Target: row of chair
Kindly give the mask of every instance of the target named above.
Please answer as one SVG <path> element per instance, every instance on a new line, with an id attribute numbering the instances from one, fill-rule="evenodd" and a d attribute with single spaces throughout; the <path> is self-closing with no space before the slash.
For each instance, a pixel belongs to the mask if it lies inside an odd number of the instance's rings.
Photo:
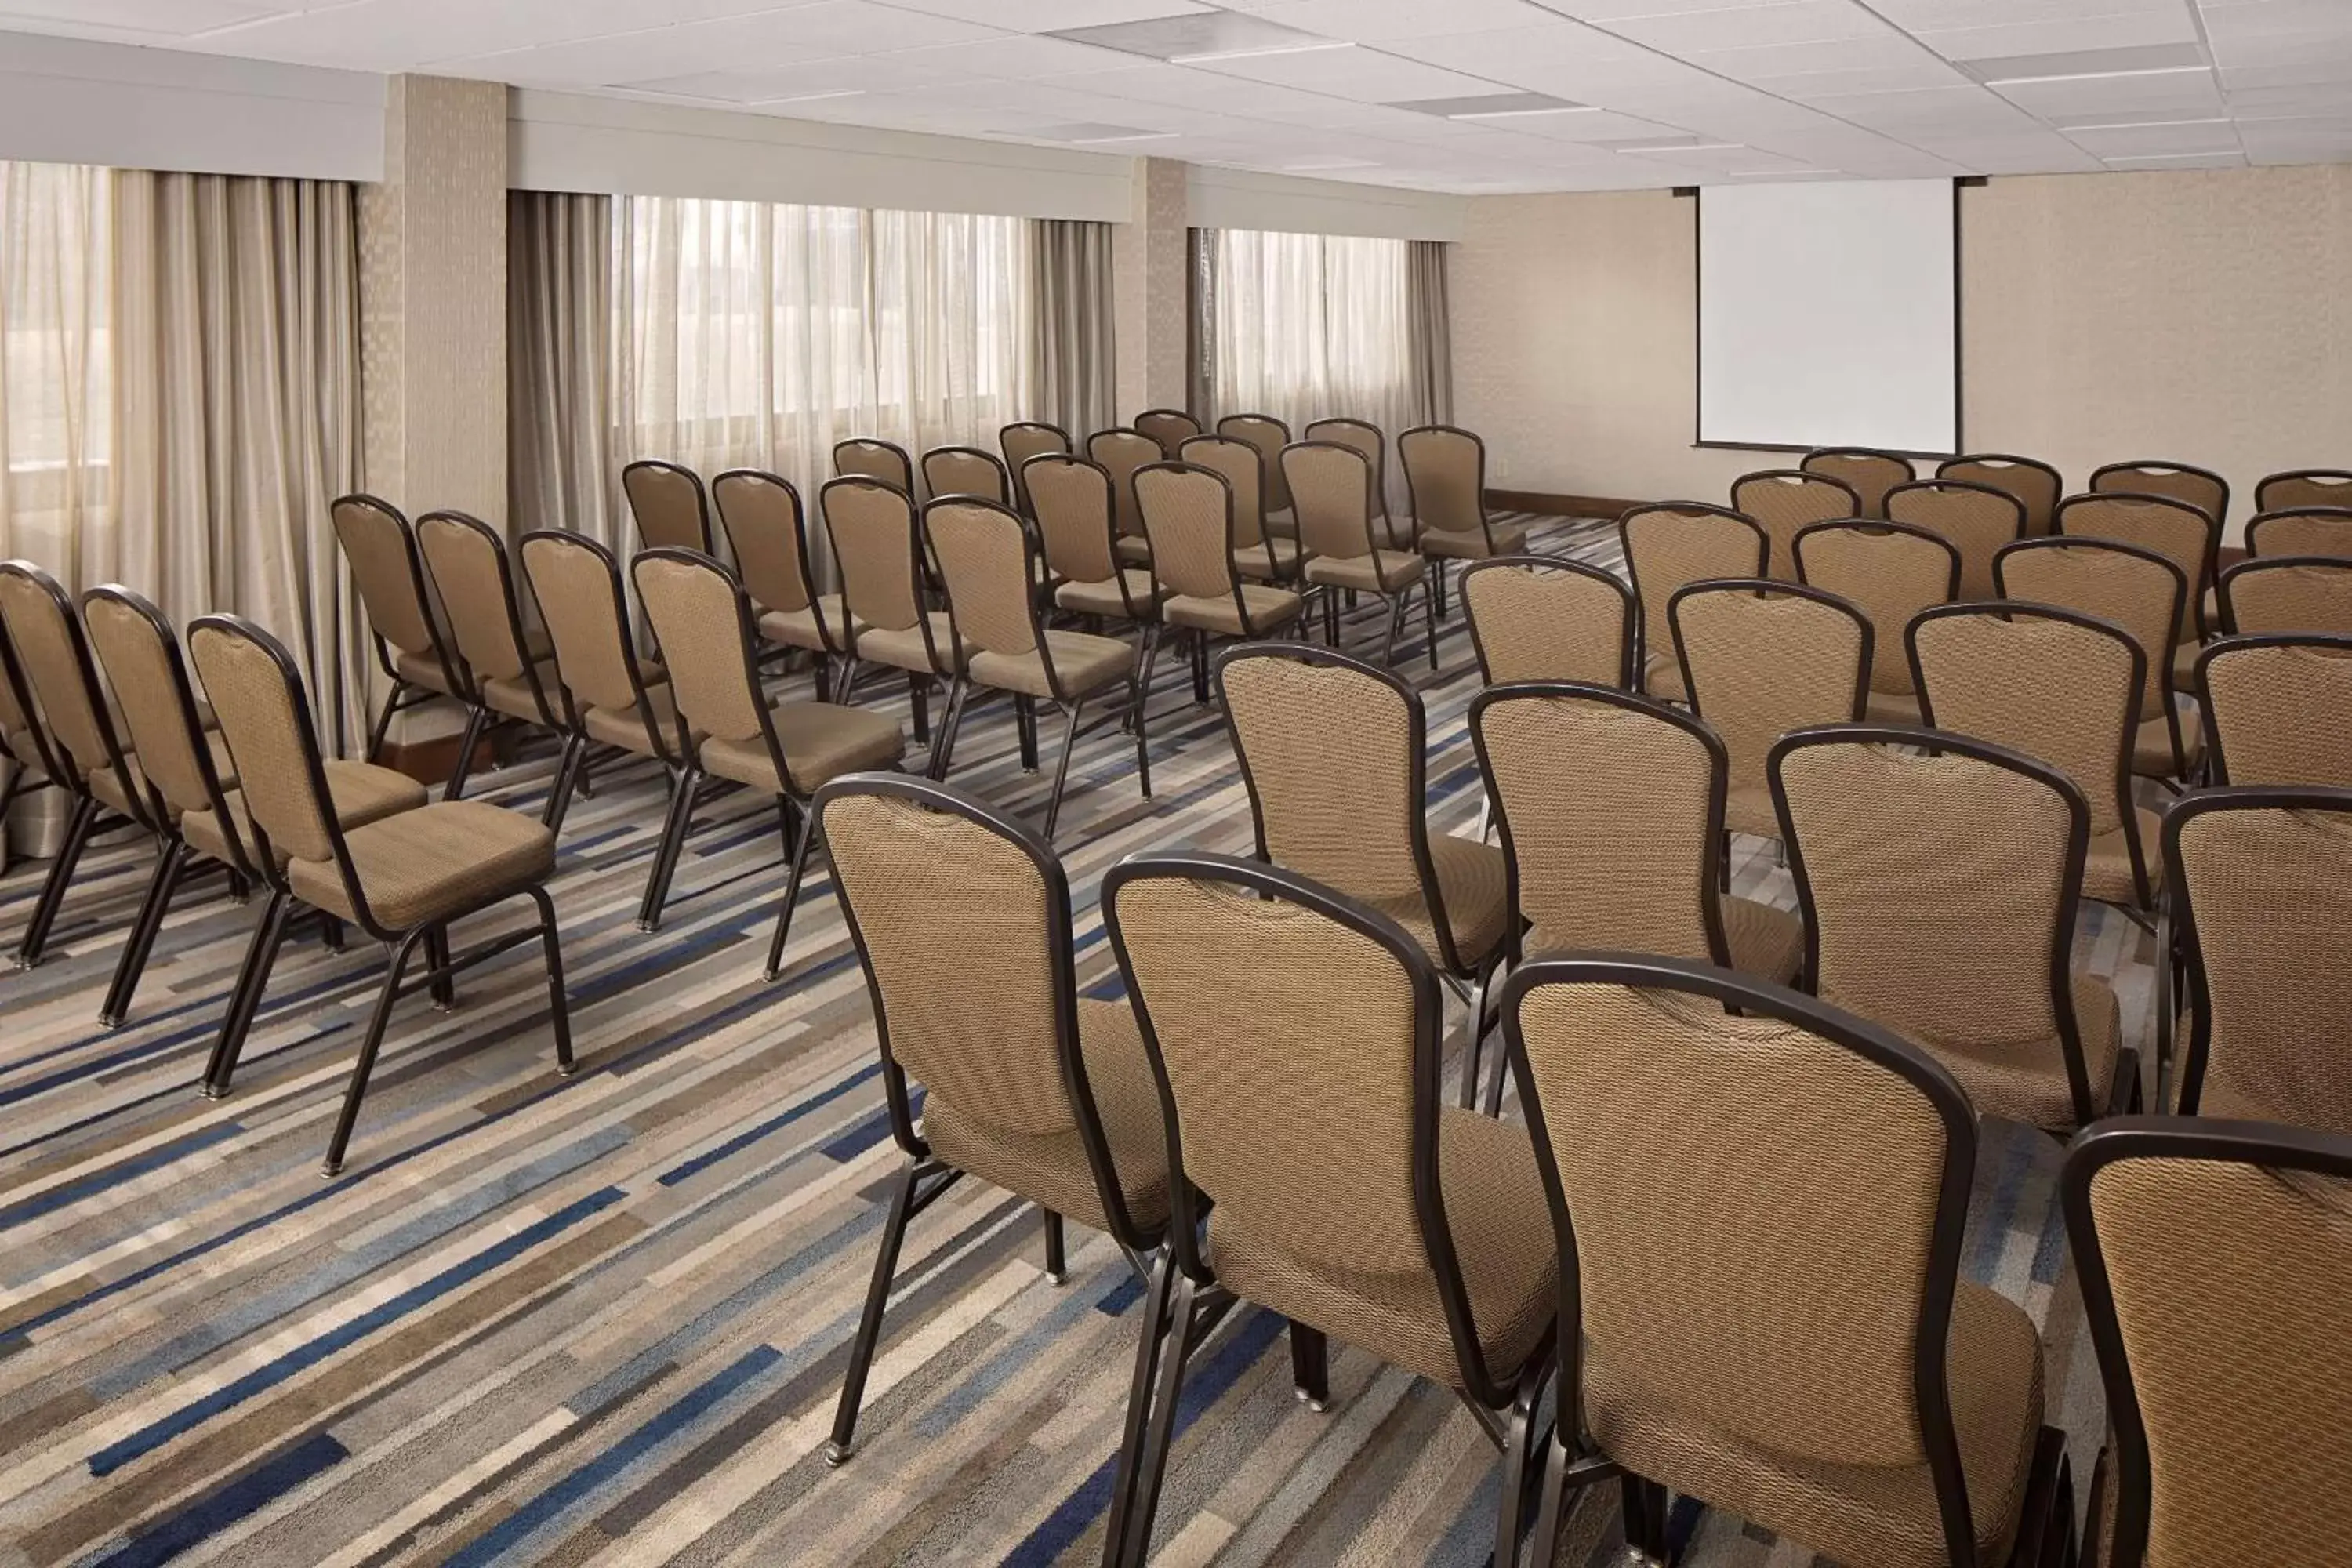
<path id="1" fill-rule="evenodd" d="M 2074 1511 L 2063 1435 L 2045 1425 L 2041 1338 L 2022 1309 L 1961 1278 L 1959 1260 L 1988 1083 L 1845 997 L 1809 994 L 1692 958 L 1613 951 L 1529 958 L 1506 985 L 1498 1010 L 1525 1130 L 1445 1103 L 1439 972 L 1423 935 L 1290 867 L 1174 851 L 1135 855 L 1106 875 L 1101 901 L 1126 1002 L 1077 994 L 1067 879 L 1047 844 L 978 799 L 939 784 L 869 776 L 837 781 L 817 799 L 842 903 L 867 975 L 899 1175 L 825 1456 L 846 1461 L 908 1224 L 967 1172 L 1045 1210 L 1049 1276 L 1062 1277 L 1064 1215 L 1107 1230 L 1147 1289 L 1102 1561 L 1144 1562 L 1190 1362 L 1226 1313 L 1244 1301 L 1286 1319 L 1297 1391 L 1318 1410 L 1328 1401 L 1328 1338 L 1454 1390 L 1499 1451 L 1494 1562 L 1550 1563 L 1577 1490 L 1619 1481 L 1631 1545 L 1663 1556 L 1668 1487 L 1845 1562 L 1885 1564 L 2072 1563 Z M 2352 1252 L 2340 1215 L 2352 1138 L 2178 1116 L 2096 1121 L 2071 1143 L 2061 1186 L 2118 1441 L 2093 1486 L 2116 1493 L 2110 1563 L 2200 1561 L 2255 1508 L 2291 1543 L 2326 1510 L 2278 1460 L 2329 1436 Z M 1792 813 L 1832 839 L 1924 820 L 1898 804 L 1907 776 L 1986 806 L 1996 835 L 2049 855 L 2048 811 L 2009 807 L 2064 786 L 2032 763 L 1949 735 L 1835 726 L 1789 738 Z M 2186 820 L 2294 822 L 2301 809 L 2218 792 L 2175 806 Z M 2206 1403 L 2218 1377 L 2262 1402 L 2263 1442 L 2242 1447 Z M 1566 688 L 1489 693 L 1500 710 L 1574 708 L 1592 694 Z M 1332 669 L 1328 657 L 1273 647 L 1228 654 L 1226 682 L 1259 659 Z M 1933 953 L 1906 961 L 1959 979 Z"/>
<path id="2" fill-rule="evenodd" d="M 1936 466 L 1933 479 L 1986 487 L 2012 497 L 2026 510 L 2028 533 L 2047 533 L 2053 528 L 2054 510 L 2067 489 L 2059 469 L 2039 459 L 2005 453 L 1969 453 L 1946 459 Z M 1874 447 L 1818 447 L 1803 456 L 1797 470 L 1770 470 L 1738 482 L 1804 475 L 1843 485 L 1862 505 L 1861 516 L 1887 517 L 1883 501 L 1892 490 L 1922 479 L 1909 456 Z M 2105 464 L 2094 470 L 2084 486 L 2086 492 L 2159 495 L 2200 508 L 2219 524 L 2227 521 L 2231 499 L 2229 481 L 2210 469 L 2168 460 L 2139 459 Z M 2352 469 L 2304 468 L 2271 473 L 2255 486 L 2257 513 L 2302 509 L 2352 510 Z"/>

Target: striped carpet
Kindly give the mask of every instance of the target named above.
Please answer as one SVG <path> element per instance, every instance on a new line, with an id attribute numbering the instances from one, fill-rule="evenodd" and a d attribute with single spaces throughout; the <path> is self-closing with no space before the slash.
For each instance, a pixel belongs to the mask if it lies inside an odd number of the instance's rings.
<path id="1" fill-rule="evenodd" d="M 403 1002 L 341 1179 L 322 1183 L 317 1166 L 379 973 L 372 948 L 288 947 L 230 1100 L 207 1103 L 194 1088 L 251 920 L 210 880 L 182 895 L 123 1030 L 93 1020 L 152 855 L 124 834 L 90 855 L 45 963 L 0 985 L 0 1563 L 1083 1563 L 1097 1556 L 1140 1294 L 1107 1239 L 1074 1228 L 1069 1283 L 1048 1284 L 1034 1211 L 968 1181 L 913 1226 L 852 1464 L 829 1471 L 819 1458 L 892 1172 L 864 986 L 821 866 L 796 919 L 784 982 L 758 978 L 782 881 L 772 814 L 737 795 L 702 814 L 657 937 L 632 925 L 664 800 L 656 773 L 614 766 L 570 815 L 555 887 L 582 1072 L 556 1078 L 535 949 L 465 976 L 454 1013 Z M 1328 1414 L 1296 1403 L 1276 1320 L 1244 1310 L 1210 1342 L 1193 1376 L 1155 1542 L 1160 1564 L 1483 1563 L 1491 1531 L 1492 1452 L 1449 1396 L 1335 1345 Z M 1077 897 L 1082 984 L 1117 984 L 1092 900 L 1102 869 L 1132 850 L 1173 844 L 1245 851 L 1248 811 L 1221 726 L 1165 660 L 1153 725 L 1155 801 L 1138 800 L 1127 747 L 1111 732 L 1081 742 L 1060 835 Z M 2020 1128 L 1988 1126 L 1967 1267 L 2046 1322 L 2052 1404 L 2086 1477 L 2102 1415 L 2052 1197 L 2056 1145 Z M 1458 616 L 1431 675 L 1417 635 L 1398 655 L 1430 701 L 1434 823 L 1468 831 L 1479 800 L 1462 716 L 1476 674 Z M 1047 781 L 1021 772 L 1005 709 L 975 708 L 958 757 L 957 781 L 1034 814 Z M 1794 1568 L 1809 1554 L 1685 1502 L 1674 1521 L 1696 1565 Z M 2100 910 L 2085 916 L 2080 961 L 2116 979 L 2130 1032 L 2146 1038 L 2150 973 L 2135 927 Z M 1569 1563 L 1606 1563 L 1618 1552 L 1613 1489 L 1578 1510 Z M 479 797 L 535 810 L 551 770 L 539 751 L 480 782 Z M 1613 531 L 1587 522 L 1543 525 L 1542 545 L 1616 564 Z M 0 934 L 14 944 L 44 868 L 20 863 L 0 879 Z M 1738 842 L 1738 890 L 1792 900 L 1764 845 Z M 1376 608 L 1350 626 L 1356 647 L 1376 647 Z"/>

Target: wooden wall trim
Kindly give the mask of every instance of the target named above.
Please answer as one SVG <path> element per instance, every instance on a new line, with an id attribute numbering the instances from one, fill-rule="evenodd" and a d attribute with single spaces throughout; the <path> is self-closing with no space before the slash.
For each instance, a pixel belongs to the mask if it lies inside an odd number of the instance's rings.
<path id="1" fill-rule="evenodd" d="M 1486 493 L 1486 503 L 1490 510 L 1525 511 L 1541 515 L 1569 517 L 1616 517 L 1641 502 L 1627 499 L 1490 489 Z"/>

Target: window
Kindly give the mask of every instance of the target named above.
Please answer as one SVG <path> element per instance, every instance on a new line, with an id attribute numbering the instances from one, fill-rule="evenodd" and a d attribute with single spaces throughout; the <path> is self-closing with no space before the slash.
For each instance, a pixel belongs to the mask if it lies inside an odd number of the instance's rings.
<path id="1" fill-rule="evenodd" d="M 1219 230 L 1208 236 L 1213 280 L 1211 332 L 1212 398 L 1216 415 L 1252 412 L 1274 415 L 1297 432 L 1310 420 L 1332 416 L 1367 419 L 1393 436 L 1419 421 L 1411 324 L 1408 241 L 1302 234 Z"/>
<path id="2" fill-rule="evenodd" d="M 82 519 L 107 503 L 110 439 L 110 184 L 102 168 L 0 161 L 0 458 L 5 458 L 5 484 L 0 484 L 0 553 L 55 563 L 73 558 Z"/>

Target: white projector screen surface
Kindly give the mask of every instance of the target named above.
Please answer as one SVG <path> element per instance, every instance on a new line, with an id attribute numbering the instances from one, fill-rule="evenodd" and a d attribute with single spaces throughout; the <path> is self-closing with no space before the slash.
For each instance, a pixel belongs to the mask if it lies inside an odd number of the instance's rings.
<path id="1" fill-rule="evenodd" d="M 1906 181 L 1829 181 L 1706 187 L 1699 195 L 1699 441 L 1770 447 L 1863 446 L 1913 452 L 1950 453 L 1958 445 L 1955 188 L 1948 179 Z"/>

